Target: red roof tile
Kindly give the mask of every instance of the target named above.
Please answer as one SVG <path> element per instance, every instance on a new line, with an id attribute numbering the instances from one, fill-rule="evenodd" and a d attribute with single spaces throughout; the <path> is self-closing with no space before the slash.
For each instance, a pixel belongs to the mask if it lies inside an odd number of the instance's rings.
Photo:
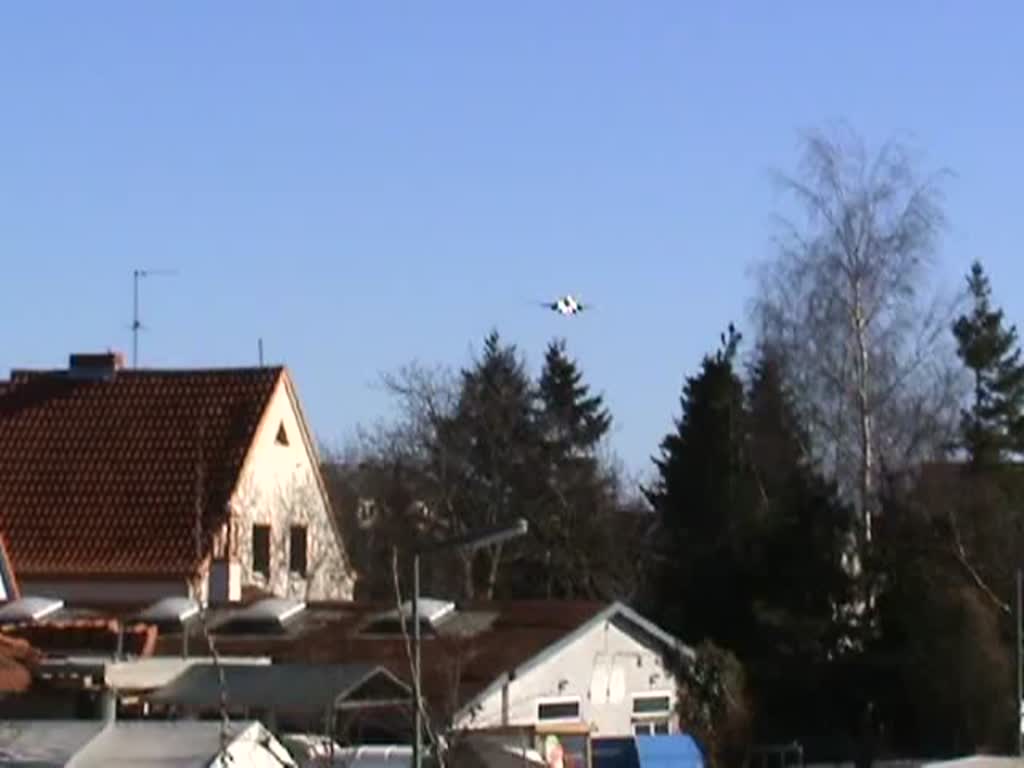
<path id="1" fill-rule="evenodd" d="M 5 532 L 13 566 L 23 578 L 33 575 L 182 575 L 194 572 L 198 559 L 193 534 L 199 456 L 207 470 L 203 486 L 208 532 L 225 521 L 226 508 L 254 434 L 282 372 L 282 367 L 245 369 L 197 370 L 118 370 L 109 378 L 76 379 L 65 372 L 15 372 L 7 389 L 0 390 L 0 528 Z"/>

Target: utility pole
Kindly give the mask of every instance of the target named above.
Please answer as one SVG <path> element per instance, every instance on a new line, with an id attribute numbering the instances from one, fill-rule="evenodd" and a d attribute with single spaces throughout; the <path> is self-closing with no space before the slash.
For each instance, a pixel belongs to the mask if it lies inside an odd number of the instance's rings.
<path id="1" fill-rule="evenodd" d="M 413 626 L 413 683 L 414 731 L 413 735 L 412 768 L 422 768 L 422 708 L 423 704 L 421 666 L 421 635 L 419 610 L 420 594 L 420 555 L 417 550 L 413 556 L 413 597 L 411 605 L 411 618 Z M 404 621 L 404 616 L 400 616 L 400 621 Z"/>
<path id="2" fill-rule="evenodd" d="M 175 270 L 157 269 L 135 269 L 133 272 L 133 320 L 132 324 L 133 340 L 133 349 L 132 366 L 138 368 L 138 335 L 143 326 L 140 319 L 139 312 L 139 279 L 151 276 L 172 276 L 177 274 Z"/>
<path id="3" fill-rule="evenodd" d="M 414 550 L 413 555 L 413 596 L 411 604 L 411 617 L 413 624 L 413 662 L 412 667 L 414 720 L 411 768 L 423 768 L 423 703 L 421 665 L 420 592 L 420 556 L 449 550 L 460 549 L 472 551 L 523 536 L 528 532 L 528 522 L 520 517 L 513 524 L 499 527 L 476 530 L 455 538 L 436 543 Z M 399 620 L 405 622 L 404 613 L 400 605 Z"/>
<path id="4" fill-rule="evenodd" d="M 1024 666 L 1022 656 L 1024 649 L 1022 644 L 1022 606 L 1024 599 L 1024 575 L 1019 567 L 1016 572 L 1016 610 L 1015 610 L 1017 685 L 1016 710 L 1018 756 L 1024 756 Z"/>

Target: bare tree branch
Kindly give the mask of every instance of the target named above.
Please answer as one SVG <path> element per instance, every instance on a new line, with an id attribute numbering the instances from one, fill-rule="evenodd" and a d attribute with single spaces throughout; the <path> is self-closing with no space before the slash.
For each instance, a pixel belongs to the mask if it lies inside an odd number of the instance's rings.
<path id="1" fill-rule="evenodd" d="M 952 311 L 936 301 L 927 302 L 929 270 L 937 239 L 944 223 L 939 184 L 941 173 L 919 180 L 908 150 L 890 141 L 871 156 L 862 141 L 847 130 L 832 137 L 819 133 L 807 137 L 799 177 L 776 175 L 778 186 L 796 202 L 804 220 L 780 220 L 777 257 L 759 266 L 760 291 L 752 309 L 763 336 L 782 353 L 786 375 L 810 430 L 815 454 L 857 506 L 861 521 L 861 544 L 871 542 L 871 520 L 878 510 L 877 494 L 881 468 L 914 460 L 948 435 L 950 394 L 933 384 L 937 366 L 952 365 L 952 353 L 942 345 Z"/>

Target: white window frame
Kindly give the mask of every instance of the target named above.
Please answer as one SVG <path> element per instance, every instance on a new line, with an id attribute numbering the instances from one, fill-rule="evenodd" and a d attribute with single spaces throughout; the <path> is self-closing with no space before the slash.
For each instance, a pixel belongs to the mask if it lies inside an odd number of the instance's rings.
<path id="1" fill-rule="evenodd" d="M 634 721 L 645 721 L 665 719 L 671 717 L 674 705 L 674 698 L 671 691 L 665 690 L 659 691 L 649 691 L 641 693 L 634 693 L 631 697 L 631 716 Z M 667 698 L 667 708 L 660 710 L 641 712 L 636 712 L 636 703 L 638 699 L 653 699 L 656 698 Z"/>
<path id="2" fill-rule="evenodd" d="M 632 720 L 632 726 L 633 736 L 642 735 L 654 736 L 657 735 L 665 735 L 671 733 L 671 723 L 669 719 L 665 718 L 647 720 Z M 658 733 L 657 729 L 661 725 L 664 729 L 664 734 Z"/>
<path id="3" fill-rule="evenodd" d="M 562 696 L 558 697 L 537 697 L 535 700 L 536 705 L 535 714 L 537 724 L 562 723 L 578 723 L 582 721 L 582 702 L 580 696 Z M 541 705 L 553 705 L 563 704 L 575 704 L 577 711 L 576 716 L 572 717 L 550 718 L 541 718 L 540 713 Z"/>

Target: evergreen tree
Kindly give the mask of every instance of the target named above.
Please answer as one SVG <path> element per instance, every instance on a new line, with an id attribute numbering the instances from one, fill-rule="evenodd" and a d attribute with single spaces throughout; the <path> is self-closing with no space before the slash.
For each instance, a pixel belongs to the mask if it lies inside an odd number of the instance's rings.
<path id="1" fill-rule="evenodd" d="M 567 357 L 564 339 L 550 342 L 546 351 L 544 365 L 538 382 L 538 394 L 541 410 L 541 417 L 547 441 L 566 456 L 591 456 L 594 450 L 609 431 L 612 421 L 611 415 L 605 407 L 602 396 L 591 394 L 575 361 Z"/>
<path id="2" fill-rule="evenodd" d="M 847 598 L 851 583 L 840 562 L 855 523 L 852 509 L 841 501 L 835 484 L 824 479 L 809 454 L 807 434 L 800 423 L 791 396 L 785 388 L 780 364 L 769 350 L 762 350 L 752 373 L 749 395 L 748 433 L 751 469 L 756 485 L 755 516 L 759 541 L 758 567 L 764 575 L 758 579 L 757 598 L 770 616 L 779 641 L 790 649 L 822 660 L 835 643 L 837 630 L 832 621 L 834 606 Z"/>
<path id="3" fill-rule="evenodd" d="M 959 317 L 953 325 L 959 356 L 973 376 L 973 398 L 970 408 L 963 411 L 961 428 L 963 445 L 975 467 L 986 467 L 1001 463 L 1011 454 L 1020 454 L 1024 448 L 1024 370 L 1015 326 L 1006 327 L 1002 310 L 992 307 L 990 282 L 979 262 L 974 262 L 967 280 L 968 288 L 973 305 L 970 312 Z"/>
<path id="4" fill-rule="evenodd" d="M 730 324 L 719 351 L 704 358 L 699 374 L 686 379 L 681 400 L 681 413 L 674 430 L 662 440 L 660 457 L 656 459 L 657 481 L 645 494 L 659 517 L 662 567 L 654 585 L 654 604 L 664 626 L 689 642 L 708 639 L 729 649 L 738 649 L 750 632 L 749 569 L 745 557 L 747 512 L 750 508 L 751 479 L 745 463 L 744 434 L 745 409 L 743 385 L 735 369 L 734 360 L 741 337 Z"/>
<path id="5" fill-rule="evenodd" d="M 509 523 L 518 517 L 528 517 L 538 495 L 543 473 L 537 471 L 543 458 L 542 445 L 536 423 L 532 385 L 516 346 L 503 343 L 496 330 L 486 337 L 482 353 L 471 367 L 462 371 L 458 398 L 454 413 L 442 426 L 435 465 L 458 478 L 458 490 L 448 502 L 447 525 L 453 536 L 475 529 Z M 493 597 L 498 584 L 499 568 L 506 554 L 504 546 L 499 545 L 482 551 L 478 557 L 464 554 L 464 597 Z"/>
<path id="6" fill-rule="evenodd" d="M 543 502 L 534 508 L 534 549 L 529 556 L 533 561 L 524 572 L 546 574 L 546 580 L 531 579 L 522 586 L 522 595 L 537 597 L 613 597 L 607 591 L 614 588 L 613 565 L 618 558 L 633 556 L 624 551 L 616 534 L 618 520 L 617 495 L 613 474 L 597 455 L 597 450 L 610 428 L 612 420 L 601 395 L 591 393 L 576 362 L 567 355 L 564 341 L 554 341 L 549 344 L 537 386 L 537 419 L 544 442 L 544 469 L 547 482 Z"/>
<path id="7" fill-rule="evenodd" d="M 982 517 L 978 522 L 986 529 L 994 522 L 984 509 L 969 509 L 980 497 L 983 508 L 992 504 L 984 498 L 991 489 L 986 475 L 942 472 L 929 478 L 927 473 L 912 485 L 886 497 L 874 567 L 886 574 L 886 589 L 880 593 L 878 616 L 881 631 L 865 655 L 893 749 L 906 753 L 951 757 L 969 752 L 1004 751 L 1014 742 L 1013 632 L 1002 613 L 955 557 L 951 556 L 948 507 L 963 509 L 965 518 Z M 983 579 L 989 579 L 990 556 L 980 556 L 971 551 Z M 1001 539 L 1016 539 L 1004 525 L 991 526 Z M 1012 594 L 1012 577 L 999 583 L 1001 593 Z"/>
<path id="8" fill-rule="evenodd" d="M 748 439 L 750 468 L 756 486 L 753 536 L 755 544 L 749 554 L 753 574 L 751 596 L 754 613 L 753 632 L 743 650 L 756 700 L 758 739 L 777 742 L 798 737 L 805 745 L 813 742 L 824 703 L 829 654 L 836 646 L 839 628 L 834 621 L 834 607 L 846 599 L 850 584 L 841 564 L 842 549 L 854 527 L 854 511 L 840 501 L 834 484 L 825 481 L 810 459 L 806 433 L 799 422 L 791 396 L 786 390 L 780 363 L 770 349 L 762 348 L 752 372 L 749 393 Z"/>
<path id="9" fill-rule="evenodd" d="M 747 665 L 755 712 L 755 731 L 759 740 L 815 739 L 826 705 L 823 692 L 828 690 L 829 658 L 838 641 L 833 607 L 845 599 L 849 586 L 840 562 L 843 545 L 856 523 L 852 509 L 840 501 L 835 484 L 826 481 L 808 456 L 807 436 L 800 423 L 778 359 L 767 349 L 761 349 L 746 391 L 734 365 L 739 336 L 731 327 L 717 352 L 704 358 L 700 372 L 687 380 L 682 397 L 682 413 L 673 432 L 664 439 L 658 466 L 658 482 L 647 494 L 661 520 L 662 565 L 655 589 L 655 609 L 665 626 L 691 642 L 709 640 L 736 653 Z"/>

